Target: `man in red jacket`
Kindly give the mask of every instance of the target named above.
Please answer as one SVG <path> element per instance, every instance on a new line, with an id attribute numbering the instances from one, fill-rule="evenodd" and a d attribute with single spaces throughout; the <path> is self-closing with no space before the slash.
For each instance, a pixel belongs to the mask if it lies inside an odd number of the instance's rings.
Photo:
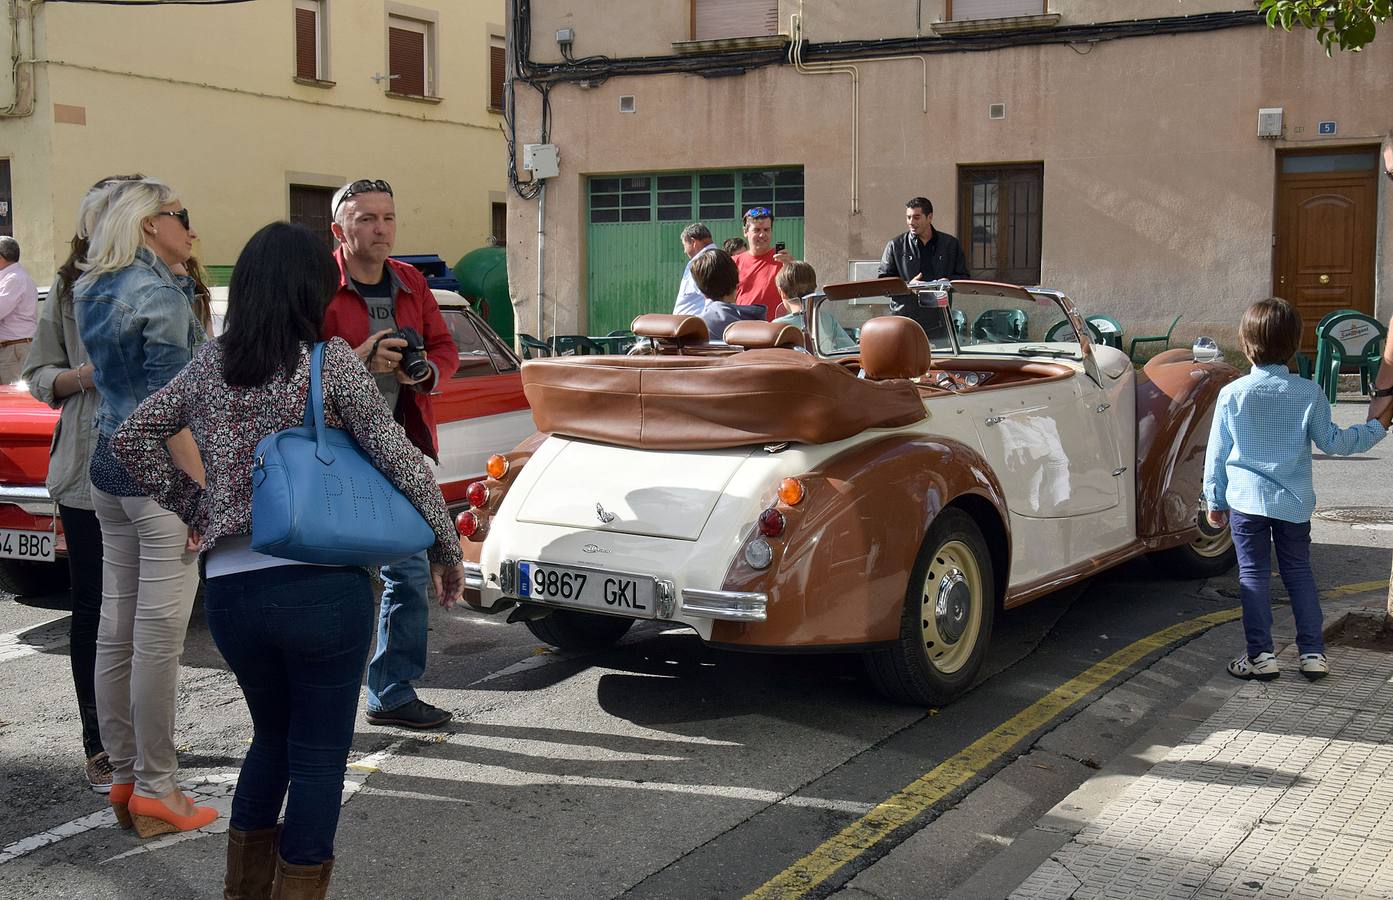
<path id="1" fill-rule="evenodd" d="M 458 350 L 423 275 L 412 266 L 390 259 L 396 236 L 394 197 L 388 182 L 365 178 L 339 188 L 332 199 L 333 233 L 341 245 L 335 254 L 341 270 L 340 286 L 325 312 L 323 338 L 340 337 L 349 343 L 375 379 L 394 416 L 423 454 L 438 462 L 437 436 L 431 393 L 437 384 L 452 377 L 458 366 Z M 424 673 L 427 657 L 429 563 L 425 553 L 382 567 L 383 590 L 376 651 L 368 666 L 367 720 L 371 724 L 425 729 L 438 727 L 449 721 L 453 713 L 419 700 L 411 683 Z M 430 371 L 416 379 L 402 369 L 406 339 L 388 336 L 408 327 L 421 336 Z"/>

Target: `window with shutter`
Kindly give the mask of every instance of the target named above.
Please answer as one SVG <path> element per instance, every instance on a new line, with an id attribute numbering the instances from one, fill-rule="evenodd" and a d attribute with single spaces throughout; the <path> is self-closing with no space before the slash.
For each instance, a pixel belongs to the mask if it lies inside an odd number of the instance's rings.
<path id="1" fill-rule="evenodd" d="M 331 203 L 335 188 L 291 184 L 290 189 L 290 221 L 308 228 L 320 237 L 331 250 L 335 246 L 331 228 Z"/>
<path id="2" fill-rule="evenodd" d="M 489 109 L 495 111 L 502 111 L 504 107 L 506 70 L 506 51 L 503 42 L 497 38 L 491 38 L 490 48 L 489 97 Z"/>
<path id="3" fill-rule="evenodd" d="M 692 0 L 692 40 L 698 41 L 760 36 L 776 34 L 778 30 L 778 0 Z"/>
<path id="4" fill-rule="evenodd" d="M 1028 285 L 1039 284 L 1041 271 L 1043 169 L 1041 164 L 959 167 L 958 236 L 966 254 L 969 268 L 974 278 Z"/>
<path id="5" fill-rule="evenodd" d="M 1042 15 L 1047 13 L 1047 0 L 949 0 L 945 18 L 949 20 L 978 20 L 998 18 Z"/>
<path id="6" fill-rule="evenodd" d="M 428 23 L 394 17 L 390 17 L 388 31 L 388 47 L 390 83 L 388 90 L 394 93 L 421 96 L 432 96 L 428 65 Z"/>
<path id="7" fill-rule="evenodd" d="M 323 59 L 323 38 L 324 20 L 321 0 L 296 0 L 294 10 L 295 77 L 319 81 L 325 78 Z"/>

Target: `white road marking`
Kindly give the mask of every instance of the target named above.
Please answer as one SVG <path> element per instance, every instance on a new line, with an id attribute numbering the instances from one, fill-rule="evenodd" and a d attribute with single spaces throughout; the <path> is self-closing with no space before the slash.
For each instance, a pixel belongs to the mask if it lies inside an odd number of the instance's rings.
<path id="1" fill-rule="evenodd" d="M 35 625 L 0 634 L 0 663 L 36 654 L 56 651 L 67 645 L 70 616 L 64 616 L 39 625 Z"/>

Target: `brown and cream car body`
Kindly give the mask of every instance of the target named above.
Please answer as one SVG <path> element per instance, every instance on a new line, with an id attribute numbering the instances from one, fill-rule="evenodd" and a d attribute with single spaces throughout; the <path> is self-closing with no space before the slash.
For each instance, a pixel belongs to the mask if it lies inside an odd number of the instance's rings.
<path id="1" fill-rule="evenodd" d="M 895 278 L 828 286 L 810 305 L 808 331 L 759 321 L 732 324 L 722 345 L 708 343 L 701 319 L 641 316 L 634 329 L 651 341 L 652 355 L 554 358 L 526 362 L 522 376 L 539 434 L 493 461 L 461 522 L 474 605 L 526 622 L 542 639 L 569 649 L 596 647 L 618 639 L 634 620 L 655 619 L 688 625 L 711 644 L 745 650 L 861 650 L 875 683 L 888 695 L 913 702 L 942 703 L 968 687 L 982 659 L 996 611 L 1029 601 L 1141 554 L 1167 554 L 1170 571 L 1214 575 L 1233 564 L 1229 536 L 1202 526 L 1198 510 L 1204 450 L 1214 399 L 1236 371 L 1203 349 L 1166 351 L 1137 371 L 1122 351 L 1093 343 L 1070 300 L 1057 292 L 970 281 L 907 285 Z"/>

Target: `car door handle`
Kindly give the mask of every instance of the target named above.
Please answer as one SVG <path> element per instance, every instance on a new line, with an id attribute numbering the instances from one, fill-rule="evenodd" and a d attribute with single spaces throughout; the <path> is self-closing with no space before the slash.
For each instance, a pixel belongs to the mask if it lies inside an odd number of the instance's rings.
<path id="1" fill-rule="evenodd" d="M 1116 469 L 1111 473 L 1115 477 L 1122 475 L 1128 468 L 1124 466 Z"/>
<path id="2" fill-rule="evenodd" d="M 1095 409 L 1095 413 L 1102 413 L 1110 408 L 1110 404 L 1105 402 L 1099 404 Z"/>
<path id="3" fill-rule="evenodd" d="M 989 416 L 984 421 L 987 426 L 994 426 L 999 424 L 1006 419 L 1004 416 Z"/>

